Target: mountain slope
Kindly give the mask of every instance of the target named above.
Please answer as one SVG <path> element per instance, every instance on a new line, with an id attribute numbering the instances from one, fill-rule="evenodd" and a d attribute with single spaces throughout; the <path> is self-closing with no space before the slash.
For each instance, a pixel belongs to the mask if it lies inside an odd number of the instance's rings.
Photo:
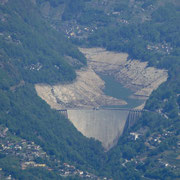
<path id="1" fill-rule="evenodd" d="M 33 83 L 48 83 L 52 84 L 57 83 L 62 83 L 71 81 L 76 77 L 74 69 L 78 68 L 86 64 L 85 57 L 79 52 L 77 48 L 65 39 L 62 34 L 55 31 L 50 26 L 41 16 L 38 9 L 31 1 L 21 0 L 14 1 L 10 0 L 8 1 L 1 1 L 0 8 L 1 19 L 0 26 L 0 56 L 0 123 L 6 127 L 8 127 L 10 132 L 27 140 L 32 141 L 39 145 L 51 156 L 55 156 L 64 162 L 72 162 L 83 168 L 83 166 L 91 167 L 94 164 L 98 164 L 98 157 L 103 155 L 103 150 L 99 142 L 83 137 L 66 118 L 53 110 L 42 100 L 36 94 Z M 91 163 L 86 162 L 91 161 Z"/>
<path id="2" fill-rule="evenodd" d="M 119 145 L 108 153 L 108 159 L 100 171 L 106 174 L 110 174 L 116 179 L 120 178 L 123 179 L 145 179 L 177 179 L 180 177 L 179 172 L 179 149 L 180 109 L 179 97 L 180 91 L 180 75 L 179 71 L 180 67 L 180 56 L 179 52 L 180 46 L 180 30 L 179 24 L 180 15 L 179 10 L 180 6 L 179 1 L 175 0 L 146 1 L 138 0 L 129 1 L 121 0 L 102 1 L 94 0 L 83 0 L 78 4 L 71 1 L 67 1 L 68 3 L 54 4 L 52 7 L 50 2 L 48 11 L 44 11 L 43 7 L 49 3 L 45 0 L 41 6 L 43 15 L 46 12 L 46 18 L 48 17 L 50 22 L 59 30 L 64 32 L 64 34 L 76 44 L 83 47 L 103 47 L 109 50 L 114 51 L 125 52 L 129 54 L 129 59 L 138 59 L 142 61 L 148 61 L 148 65 L 168 70 L 169 79 L 150 95 L 151 96 L 147 102 L 145 108 L 151 112 L 143 114 L 142 118 L 137 122 L 134 128 L 129 130 L 130 131 L 119 140 Z M 135 141 L 131 133 L 140 134 L 139 139 Z M 81 6 L 81 10 L 77 11 L 76 6 Z M 57 9 L 63 6 L 61 12 Z"/>
<path id="3" fill-rule="evenodd" d="M 38 10 L 30 1 L 8 1 L 5 5 L 1 5 L 1 16 L 2 18 L 0 26 L 1 34 L 1 43 L 3 48 L 1 48 L 1 58 L 3 62 L 4 57 L 9 57 L 9 63 L 19 72 L 19 76 L 25 80 L 32 83 L 39 82 L 43 83 L 44 82 L 53 83 L 66 80 L 71 80 L 75 78 L 75 73 L 72 67 L 67 61 L 67 56 L 78 59 L 78 61 L 82 63 L 86 63 L 84 58 L 82 54 L 78 51 L 76 47 L 71 44 L 59 33 L 54 30 L 42 19 Z"/>
<path id="4" fill-rule="evenodd" d="M 180 129 L 179 118 L 180 94 L 179 90 L 180 82 L 179 71 L 180 67 L 179 40 L 179 2 L 175 0 L 146 1 L 138 0 L 130 1 L 120 0 L 103 1 L 93 0 L 83 0 L 79 1 L 75 0 L 55 0 L 51 1 L 45 0 L 34 0 L 30 1 L 22 0 L 0 0 L 0 123 L 9 129 L 11 133 L 39 144 L 48 155 L 64 162 L 72 162 L 83 169 L 87 169 L 101 175 L 116 179 L 179 179 L 179 155 Z M 167 69 L 169 73 L 168 81 L 153 92 L 145 107 L 149 112 L 145 112 L 140 120 L 119 141 L 117 146 L 107 153 L 104 153 L 100 144 L 91 139 L 87 139 L 80 134 L 65 117 L 54 111 L 42 100 L 37 95 L 34 89 L 34 83 L 46 83 L 50 84 L 70 82 L 76 77 L 74 70 L 86 64 L 85 58 L 83 56 L 71 42 L 75 43 L 82 46 L 97 46 L 104 47 L 110 50 L 124 52 L 128 52 L 131 58 L 137 58 L 143 61 L 148 61 L 149 65 Z M 14 166 L 14 158 L 9 163 L 2 153 L 1 157 L 0 165 L 6 164 L 9 168 L 12 164 L 11 174 L 16 178 L 17 172 Z M 139 134 L 139 138 L 135 140 L 133 133 Z M 36 172 L 30 169 L 29 173 L 36 174 Z M 9 173 L 8 168 L 2 172 Z M 39 177 L 45 172 L 42 170 Z M 67 38 L 63 37 L 63 31 Z M 23 179 L 24 175 L 19 177 Z"/>

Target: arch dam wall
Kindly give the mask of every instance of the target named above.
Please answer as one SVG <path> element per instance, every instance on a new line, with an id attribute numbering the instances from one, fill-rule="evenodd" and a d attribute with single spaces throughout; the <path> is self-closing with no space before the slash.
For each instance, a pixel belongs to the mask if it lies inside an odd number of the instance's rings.
<path id="1" fill-rule="evenodd" d="M 117 143 L 119 138 L 122 134 L 124 130 L 130 128 L 140 116 L 141 115 L 141 111 L 140 110 L 120 109 L 114 109 L 108 108 L 110 109 L 67 109 L 59 110 L 59 112 L 68 118 L 73 124 L 77 129 L 79 131 L 85 136 L 89 138 L 95 138 L 95 139 L 100 141 L 105 149 L 108 150 L 113 147 Z"/>

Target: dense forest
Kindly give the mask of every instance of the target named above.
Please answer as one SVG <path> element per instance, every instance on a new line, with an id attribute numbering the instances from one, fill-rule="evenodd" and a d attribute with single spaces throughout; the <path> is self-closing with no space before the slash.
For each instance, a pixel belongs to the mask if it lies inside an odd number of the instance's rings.
<path id="1" fill-rule="evenodd" d="M 21 138 L 32 141 L 41 146 L 48 155 L 56 158 L 63 162 L 69 162 L 84 170 L 90 171 L 100 176 L 116 179 L 180 179 L 180 162 L 178 158 L 180 137 L 180 120 L 179 116 L 180 98 L 180 38 L 180 3 L 176 0 L 133 0 L 113 0 L 109 1 L 87 0 L 38 0 L 34 1 L 18 0 L 0 0 L 0 124 L 8 128 L 11 133 Z M 129 53 L 129 59 L 138 59 L 142 61 L 148 61 L 148 65 L 168 70 L 168 80 L 152 93 L 144 108 L 149 112 L 144 112 L 139 121 L 120 138 L 117 146 L 105 153 L 99 142 L 83 137 L 64 116 L 53 110 L 42 100 L 38 97 L 34 89 L 34 83 L 46 83 L 50 84 L 70 82 L 76 78 L 75 69 L 86 65 L 86 59 L 78 50 L 77 46 L 88 47 L 103 47 L 112 51 L 125 52 Z M 9 174 L 18 179 L 60 179 L 57 173 L 47 172 L 42 168 L 23 171 L 16 167 L 20 160 L 1 153 L 0 158 L 0 166 L 5 174 Z M 140 134 L 137 140 L 132 139 L 131 132 L 136 132 Z M 157 142 L 152 140 L 157 138 Z"/>
<path id="2" fill-rule="evenodd" d="M 0 123 L 8 127 L 10 132 L 28 140 L 33 141 L 40 145 L 48 154 L 52 156 L 56 155 L 60 159 L 67 162 L 71 161 L 80 166 L 88 166 L 87 159 L 92 159 L 92 163 L 96 164 L 98 157 L 102 156 L 101 152 L 102 148 L 99 142 L 83 137 L 72 125 L 66 118 L 50 108 L 45 102 L 38 97 L 35 91 L 33 83 L 47 83 L 52 84 L 61 82 L 62 83 L 71 81 L 76 77 L 75 73 L 75 69 L 87 64 L 85 58 L 72 43 L 71 43 L 60 33 L 54 30 L 41 16 L 36 6 L 35 6 L 29 1 L 21 0 L 13 1 L 13 0 L 4 5 L 1 1 L 0 10 L 1 17 L 0 28 L 1 33 L 0 38 L 1 50 L 0 65 Z M 10 161 L 9 167 L 2 164 L 7 163 L 6 157 L 4 159 L 4 163 L 2 158 L 0 164 L 6 173 L 16 174 L 17 170 L 16 169 L 12 170 Z M 74 65 L 68 62 L 68 57 L 70 57 L 78 62 Z M 40 174 L 46 178 L 43 170 Z M 23 179 L 24 175 L 23 173 L 22 175 L 21 179 Z M 31 174 L 36 173 L 32 171 Z M 28 177 L 29 172 L 27 172 Z"/>

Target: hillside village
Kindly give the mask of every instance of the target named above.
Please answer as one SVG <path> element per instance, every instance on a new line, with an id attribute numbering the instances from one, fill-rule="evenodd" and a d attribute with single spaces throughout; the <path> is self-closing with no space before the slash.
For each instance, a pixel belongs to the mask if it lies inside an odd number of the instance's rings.
<path id="1" fill-rule="evenodd" d="M 28 169 L 29 168 L 43 168 L 49 171 L 55 171 L 59 176 L 66 177 L 75 177 L 75 176 L 81 179 L 103 180 L 104 180 L 108 179 L 105 177 L 99 177 L 91 173 L 77 169 L 74 165 L 68 164 L 70 163 L 61 162 L 55 158 L 50 156 L 45 152 L 43 150 L 39 145 L 37 145 L 33 142 L 22 139 L 18 137 L 14 134 L 9 131 L 7 127 L 0 126 L 0 158 L 10 157 L 15 158 L 18 162 L 19 169 L 24 170 Z M 4 167 L 0 165 L 0 179 L 13 179 L 15 180 L 9 172 L 8 174 L 8 170 L 4 169 Z"/>
<path id="2" fill-rule="evenodd" d="M 7 127 L 0 126 L 0 152 L 1 158 L 6 157 L 12 157 L 17 159 L 20 170 L 25 170 L 29 168 L 43 168 L 49 171 L 53 171 L 58 172 L 59 176 L 66 177 L 78 177 L 84 179 L 101 180 L 105 180 L 109 178 L 104 177 L 99 177 L 91 173 L 77 169 L 74 165 L 68 164 L 70 163 L 61 162 L 55 158 L 48 155 L 43 150 L 40 146 L 34 143 L 18 137 L 14 134 L 9 131 Z M 147 131 L 145 130 L 140 130 L 136 132 L 130 132 L 128 138 L 128 142 L 135 142 L 141 140 L 145 143 L 144 144 L 149 151 L 134 158 L 126 159 L 122 162 L 122 166 L 127 167 L 131 164 L 135 164 L 136 169 L 138 172 L 138 167 L 143 165 L 148 162 L 146 162 L 147 157 L 151 155 L 153 160 L 154 158 L 158 159 L 156 162 L 156 168 L 167 168 L 176 171 L 180 168 L 179 164 L 180 158 L 178 155 L 180 152 L 180 138 L 176 145 L 176 142 L 171 149 L 167 149 L 165 154 L 157 154 L 156 152 L 158 148 L 163 146 L 168 140 L 172 141 L 174 136 L 175 136 L 174 132 L 168 129 L 164 129 L 160 134 L 155 133 L 149 136 L 144 142 L 144 137 Z M 6 179 L 14 179 L 11 174 L 2 167 L 0 167 L 0 177 Z M 173 153 L 174 159 L 167 157 L 172 157 Z"/>
<path id="3" fill-rule="evenodd" d="M 173 172 L 178 172 L 178 171 L 180 167 L 180 155 L 179 157 L 180 151 L 180 138 L 179 136 L 176 140 L 176 135 L 171 126 L 170 128 L 164 129 L 159 133 L 155 133 L 151 134 L 148 138 L 145 138 L 147 131 L 147 129 L 141 129 L 136 132 L 130 132 L 128 137 L 128 141 L 131 142 L 142 141 L 145 146 L 146 151 L 140 155 L 137 155 L 135 158 L 125 159 L 122 165 L 125 167 L 128 167 L 128 164 L 134 164 L 137 171 L 139 171 L 139 167 L 144 166 L 148 163 L 152 163 L 155 167 L 161 169 L 161 168 L 165 168 L 168 170 L 175 171 Z M 148 162 L 147 160 L 150 156 L 152 162 Z M 171 144 L 171 146 L 168 145 Z"/>

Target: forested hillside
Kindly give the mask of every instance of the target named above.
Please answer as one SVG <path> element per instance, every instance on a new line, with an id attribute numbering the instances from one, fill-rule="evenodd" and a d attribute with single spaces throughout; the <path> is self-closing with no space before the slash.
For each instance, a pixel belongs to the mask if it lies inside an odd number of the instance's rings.
<path id="1" fill-rule="evenodd" d="M 142 178 L 141 173 L 145 178 L 160 179 L 180 179 L 179 168 L 180 163 L 178 159 L 180 151 L 179 149 L 180 135 L 180 119 L 179 115 L 180 111 L 180 87 L 180 56 L 179 52 L 180 48 L 180 11 L 180 5 L 178 1 L 145 1 L 138 0 L 134 1 L 105 1 L 101 2 L 97 1 L 93 4 L 94 1 L 89 2 L 79 16 L 73 17 L 76 21 L 73 26 L 84 28 L 89 31 L 80 34 L 71 27 L 75 31 L 75 35 L 71 37 L 72 41 L 80 45 L 104 47 L 109 50 L 123 52 L 129 52 L 129 59 L 138 59 L 142 61 L 148 61 L 150 66 L 167 69 L 169 76 L 168 81 L 160 86 L 157 90 L 153 92 L 146 104 L 145 109 L 153 112 L 144 113 L 142 117 L 130 131 L 119 140 L 119 145 L 114 148 L 108 155 L 107 167 L 103 168 L 106 172 L 112 173 L 115 179 L 129 177 L 126 179 L 138 179 Z M 132 132 L 136 132 L 141 137 L 135 141 L 132 137 Z M 94 17 L 90 21 L 87 17 Z M 92 16 L 88 15 L 95 11 Z"/>
<path id="2" fill-rule="evenodd" d="M 157 1 L 144 1 L 140 0 L 132 1 L 119 1 L 114 0 L 110 1 L 82 1 L 82 11 L 77 11 L 70 16 L 66 11 L 62 14 L 62 19 L 67 28 L 65 30 L 66 35 L 75 43 L 82 46 L 92 47 L 96 46 L 105 48 L 109 50 L 123 52 L 129 52 L 129 59 L 138 59 L 142 61 L 148 61 L 148 65 L 168 70 L 169 77 L 167 82 L 161 85 L 157 90 L 153 92 L 146 104 L 145 109 L 152 112 L 145 112 L 142 117 L 129 132 L 120 139 L 118 146 L 108 153 L 107 166 L 100 170 L 112 174 L 115 179 L 126 179 L 140 179 L 141 175 L 147 178 L 158 179 L 178 179 L 180 176 L 178 172 L 180 163 L 178 159 L 179 158 L 180 126 L 179 108 L 180 90 L 180 56 L 179 52 L 180 48 L 180 11 L 180 5 L 178 1 L 171 1 L 167 0 Z M 138 134 L 140 138 L 135 141 L 131 135 L 133 131 Z"/>
<path id="3" fill-rule="evenodd" d="M 78 166 L 83 166 L 90 167 L 97 162 L 101 154 L 102 148 L 98 142 L 84 137 L 78 132 L 66 118 L 53 110 L 42 100 L 37 95 L 34 88 L 34 83 L 47 83 L 51 84 L 58 83 L 62 83 L 71 81 L 76 77 L 74 69 L 79 68 L 86 64 L 85 57 L 79 52 L 77 48 L 73 45 L 60 33 L 56 31 L 42 18 L 38 9 L 31 1 L 21 0 L 11 0 L 7 1 L 0 1 L 0 83 L 0 124 L 8 128 L 11 133 L 27 140 L 32 141 L 39 145 L 51 156 L 55 156 L 63 162 L 72 162 Z M 1 152 L 0 166 L 5 174 L 9 174 L 18 179 L 24 179 L 24 177 L 36 179 L 33 171 L 20 173 L 20 167 L 13 166 L 13 164 L 20 164 L 18 159 L 8 154 Z M 46 179 L 46 174 L 40 170 L 39 177 Z M 87 163 L 86 159 L 92 160 L 92 164 Z"/>
<path id="4" fill-rule="evenodd" d="M 62 162 L 69 162 L 82 169 L 87 170 L 101 176 L 105 176 L 115 179 L 179 179 L 180 160 L 180 120 L 179 116 L 180 98 L 180 30 L 180 4 L 178 0 L 101 0 L 30 0 L 0 0 L 0 123 L 2 127 L 7 127 L 12 135 L 34 142 L 39 145 L 49 156 Z M 66 118 L 50 108 L 45 102 L 38 97 L 34 89 L 34 83 L 46 83 L 50 84 L 70 82 L 76 78 L 75 69 L 86 65 L 85 57 L 79 52 L 76 46 L 89 47 L 103 47 L 109 50 L 129 53 L 129 59 L 138 59 L 142 61 L 148 61 L 149 65 L 168 70 L 169 79 L 153 92 L 146 104 L 145 108 L 149 112 L 144 112 L 140 120 L 120 138 L 118 145 L 106 154 L 99 142 L 83 137 Z M 0 170 L 6 177 L 10 174 L 15 179 L 60 179 L 57 171 L 51 172 L 42 168 L 30 168 L 23 172 L 19 166 L 21 160 L 1 151 L 0 156 Z M 133 133 L 138 134 L 138 140 L 134 138 Z"/>

